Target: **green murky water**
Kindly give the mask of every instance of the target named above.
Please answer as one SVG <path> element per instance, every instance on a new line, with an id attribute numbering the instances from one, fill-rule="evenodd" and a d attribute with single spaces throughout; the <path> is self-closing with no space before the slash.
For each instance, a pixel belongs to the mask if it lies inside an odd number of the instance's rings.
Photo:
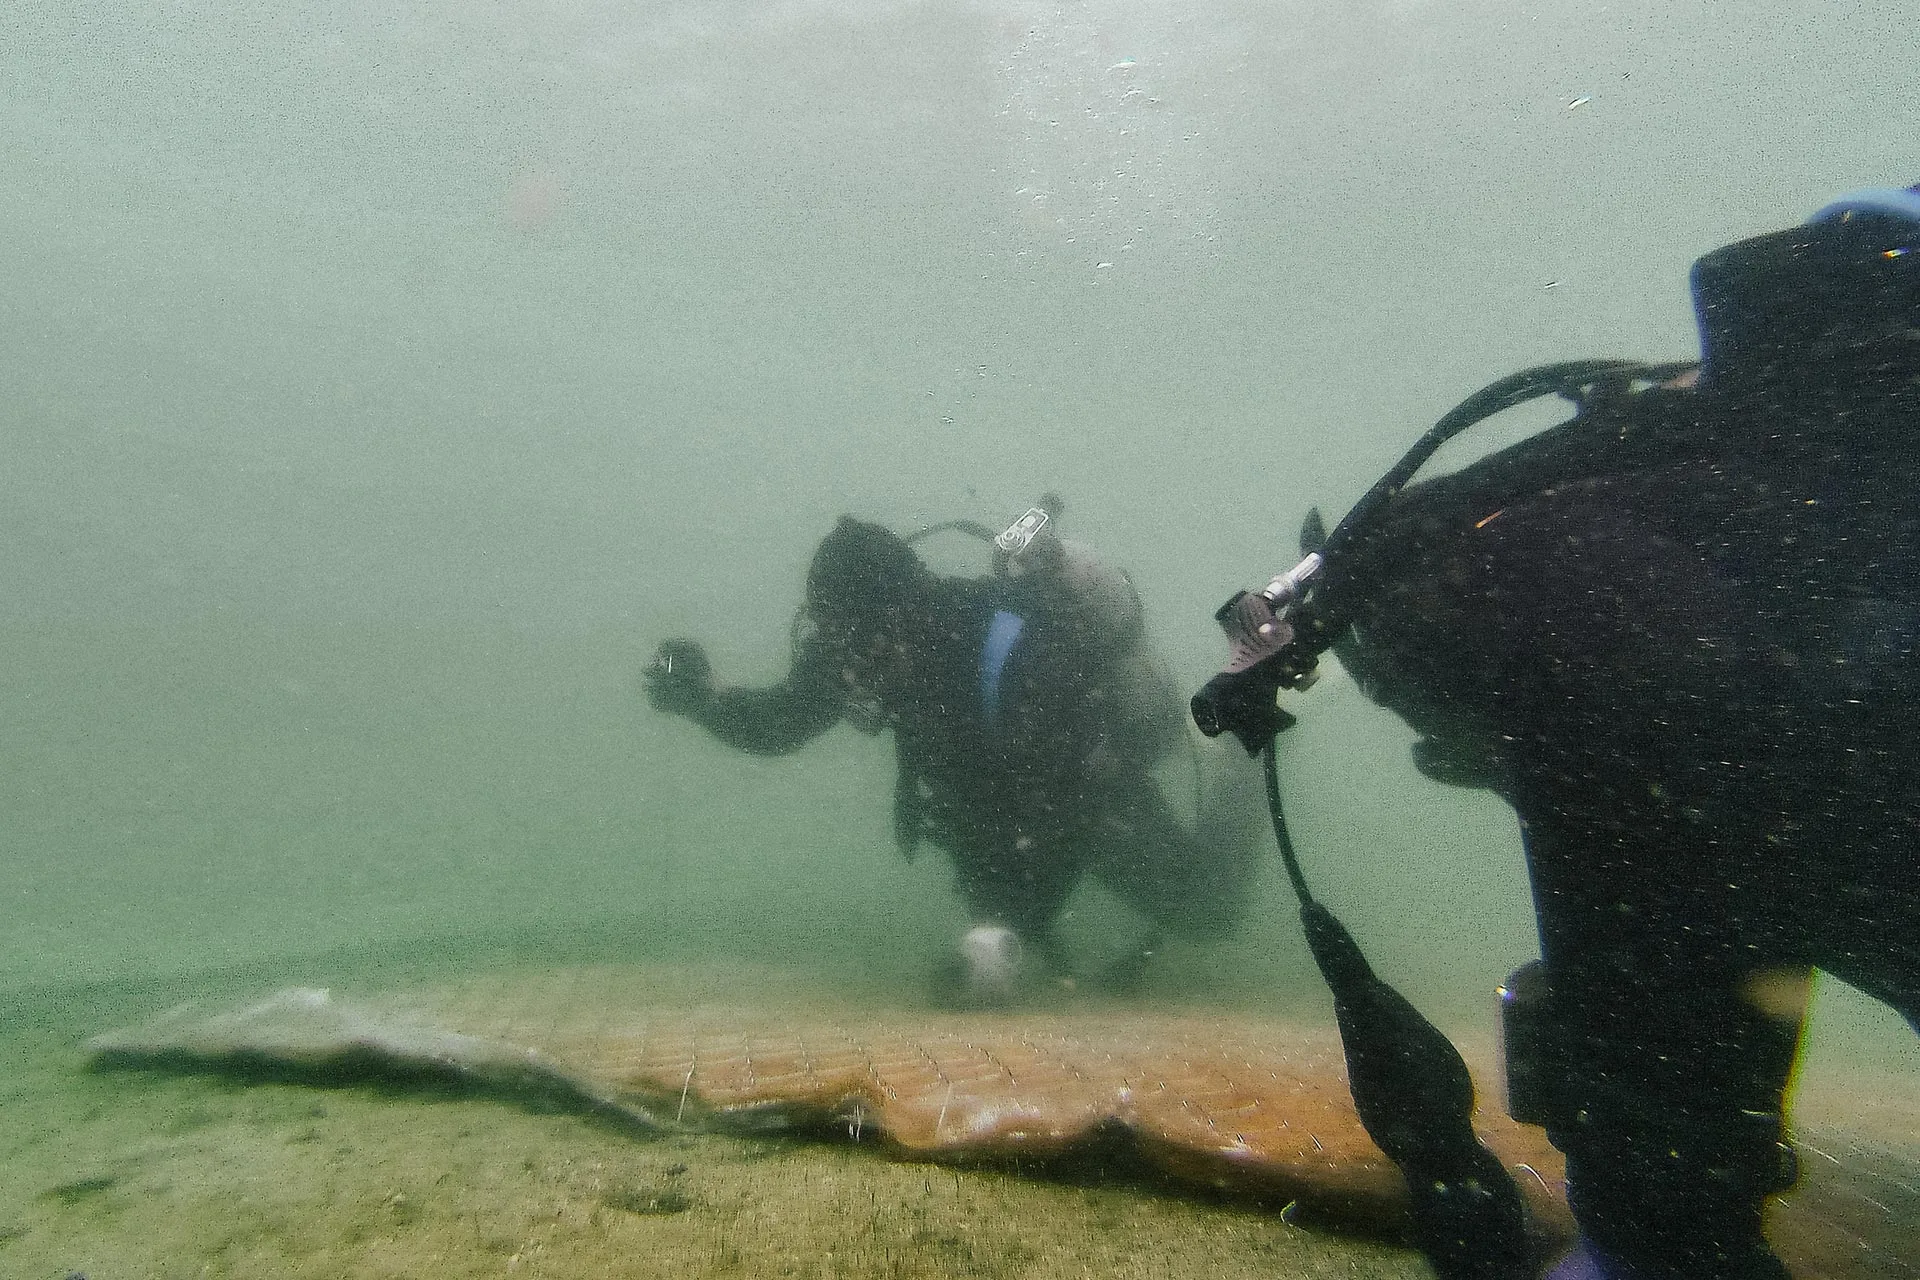
<path id="1" fill-rule="evenodd" d="M 940 858 L 892 852 L 885 746 L 842 729 L 792 761 L 745 760 L 643 711 L 633 675 L 658 638 L 702 634 L 730 680 L 776 675 L 809 548 L 843 510 L 906 527 L 960 515 L 998 523 L 1049 487 L 1068 495 L 1073 528 L 1131 571 L 1181 679 L 1198 684 L 1217 659 L 1212 607 L 1280 567 L 1307 506 L 1339 510 L 1433 417 L 1487 378 L 1548 357 L 1691 354 L 1685 264 L 1713 246 L 1803 217 L 1838 190 L 1912 179 L 1911 21 L 1902 4 L 1119 3 L 612 3 L 590 0 L 253 5 L 26 0 L 0 13 L 0 218 L 9 258 L 0 310 L 0 1036 L 0 1269 L 15 1275 L 474 1274 L 799 1275 L 1164 1275 L 1411 1266 L 1368 1245 L 1324 1255 L 1252 1212 L 712 1140 L 672 1161 L 555 1118 L 479 1104 L 82 1074 L 77 1039 L 187 993 L 348 979 L 391 986 L 455 969 L 724 955 L 915 990 L 962 922 Z M 1286 747 L 1297 834 L 1322 891 L 1411 996 L 1469 1032 L 1487 1025 L 1486 990 L 1533 946 L 1513 818 L 1493 799 L 1428 785 L 1405 764 L 1406 731 L 1335 675 Z M 1169 950 L 1153 990 L 1319 1013 L 1324 1007 L 1274 874 L 1250 923 L 1229 941 Z M 1903 1032 L 1836 992 L 1829 1053 L 1911 1064 Z M 636 1214 L 614 1202 L 646 1203 L 683 1160 L 693 1209 Z M 1095 895 L 1079 903 L 1090 948 L 1127 921 Z"/>

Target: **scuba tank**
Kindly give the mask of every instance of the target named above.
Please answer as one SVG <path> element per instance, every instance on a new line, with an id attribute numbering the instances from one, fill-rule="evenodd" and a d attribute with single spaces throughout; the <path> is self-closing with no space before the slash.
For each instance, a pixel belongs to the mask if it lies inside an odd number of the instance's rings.
<path id="1" fill-rule="evenodd" d="M 1060 537 L 1056 525 L 1065 504 L 1055 495 L 1048 494 L 993 539 L 995 575 L 1040 586 L 1050 604 L 1095 636 L 1125 643 L 1144 627 L 1144 612 L 1134 586 L 1125 572 L 1106 565 L 1086 543 Z"/>
<path id="2" fill-rule="evenodd" d="M 1080 540 L 1060 536 L 1059 522 L 1066 505 L 1058 495 L 1049 492 L 998 533 L 971 519 L 944 521 L 906 536 L 914 544 L 943 532 L 960 532 L 990 544 L 992 578 L 1006 586 L 982 643 L 979 668 L 981 705 L 990 724 L 1000 713 L 1003 676 L 1019 647 L 1032 638 L 1032 628 L 1042 627 L 1086 656 L 1089 669 L 1103 668 L 1104 733 L 1097 748 L 1118 764 L 1150 769 L 1171 759 L 1179 745 L 1188 742 L 1188 722 L 1179 683 L 1147 633 L 1144 608 L 1131 578 Z"/>
<path id="3" fill-rule="evenodd" d="M 1112 655 L 1144 647 L 1144 608 L 1127 573 L 1106 563 L 1084 542 L 1059 536 L 1057 525 L 1065 504 L 1056 494 L 1048 493 L 999 533 L 966 518 L 945 521 L 908 534 L 905 541 L 914 545 L 942 532 L 959 531 L 991 544 L 992 576 L 1010 585 L 1005 604 L 992 622 L 982 655 L 983 699 L 993 704 L 999 674 L 1031 622 L 1044 618 L 1050 627 L 1071 629 L 1080 647 L 1093 655 Z"/>
<path id="4" fill-rule="evenodd" d="M 1186 718 L 1177 681 L 1146 633 L 1144 609 L 1130 576 L 1104 561 L 1086 543 L 1058 535 L 1057 521 L 1064 505 L 1056 495 L 1048 494 L 994 538 L 995 574 L 1017 585 L 1050 624 L 1075 636 L 1077 646 L 1097 661 L 1110 663 L 1108 748 L 1140 767 L 1150 767 L 1186 737 Z"/>

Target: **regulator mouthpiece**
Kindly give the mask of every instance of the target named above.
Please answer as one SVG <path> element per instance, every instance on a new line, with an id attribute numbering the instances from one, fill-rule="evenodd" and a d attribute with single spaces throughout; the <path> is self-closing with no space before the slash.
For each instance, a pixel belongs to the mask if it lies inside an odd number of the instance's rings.
<path id="1" fill-rule="evenodd" d="M 1275 704 L 1281 687 L 1306 688 L 1314 682 L 1313 655 L 1288 654 L 1296 635 L 1289 616 L 1325 563 L 1319 553 L 1311 553 L 1291 570 L 1276 577 L 1261 592 L 1239 592 L 1215 612 L 1229 645 L 1229 663 L 1191 700 L 1190 710 L 1197 727 L 1209 738 L 1230 731 L 1253 756 L 1294 718 Z"/>
<path id="2" fill-rule="evenodd" d="M 1261 592 L 1239 592 L 1216 611 L 1215 617 L 1225 632 L 1229 647 L 1229 659 L 1223 670 L 1230 675 L 1240 673 L 1275 655 L 1291 641 L 1295 632 L 1287 618 L 1293 604 L 1301 597 L 1309 580 L 1319 572 L 1323 563 L 1320 555 L 1312 552 L 1289 572 L 1275 577 Z"/>

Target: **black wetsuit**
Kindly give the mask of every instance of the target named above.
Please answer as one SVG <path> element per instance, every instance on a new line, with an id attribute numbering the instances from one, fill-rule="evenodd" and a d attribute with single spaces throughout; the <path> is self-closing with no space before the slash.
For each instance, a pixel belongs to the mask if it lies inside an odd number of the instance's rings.
<path id="1" fill-rule="evenodd" d="M 1557 1027 L 1550 1134 L 1568 1156 L 1576 1212 L 1585 1235 L 1646 1278 L 1781 1276 L 1761 1237 L 1761 1202 L 1793 1177 L 1780 1110 L 1800 1024 L 1794 981 L 1818 965 L 1888 1002 L 1912 1022 L 1920 1012 L 1920 777 L 1912 752 L 1920 705 L 1920 388 L 1912 370 L 1822 368 L 1733 391 L 1649 390 L 1398 496 L 1327 589 L 1352 600 L 1353 633 L 1336 650 L 1370 694 L 1424 733 L 1418 759 L 1437 777 L 1497 788 L 1521 817 Z"/>
<path id="2" fill-rule="evenodd" d="M 1142 640 L 1137 628 L 1115 635 L 1078 617 L 1041 587 L 1006 578 L 929 580 L 928 597 L 907 615 L 898 641 L 903 659 L 872 710 L 861 715 L 859 690 L 851 689 L 830 646 L 804 635 L 797 641 L 793 667 L 781 683 L 766 689 L 721 688 L 693 717 L 722 740 L 747 752 L 790 753 L 847 717 L 869 729 L 892 728 L 899 770 L 894 801 L 897 838 L 909 855 L 924 838 L 951 854 L 960 891 L 975 922 L 1004 924 L 1046 946 L 1046 930 L 1082 875 L 1091 872 L 1130 905 L 1161 926 L 1189 936 L 1225 931 L 1239 916 L 1251 868 L 1249 844 L 1199 839 L 1176 820 L 1149 770 L 1174 746 L 1180 712 L 1164 691 L 1143 689 L 1138 674 Z M 995 626 L 1019 631 L 994 678 L 988 640 Z"/>

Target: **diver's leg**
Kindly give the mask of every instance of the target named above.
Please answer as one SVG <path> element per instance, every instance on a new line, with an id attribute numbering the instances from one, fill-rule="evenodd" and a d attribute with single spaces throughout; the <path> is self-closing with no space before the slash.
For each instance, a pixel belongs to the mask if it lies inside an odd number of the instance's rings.
<path id="1" fill-rule="evenodd" d="M 974 831 L 971 838 L 948 843 L 959 889 L 972 924 L 935 976 L 934 994 L 942 1003 L 975 1006 L 1003 1004 L 1017 998 L 1038 972 L 1057 972 L 1062 951 L 1051 928 L 1082 871 L 1069 841 L 1020 833 Z"/>
<path id="2" fill-rule="evenodd" d="M 1639 1280 L 1779 1280 L 1787 1274 L 1766 1243 L 1761 1219 L 1765 1200 L 1793 1184 L 1795 1168 L 1782 1117 L 1784 1087 L 1794 1061 L 1803 1007 L 1792 997 L 1805 970 L 1761 972 L 1747 957 L 1738 935 L 1711 936 L 1720 915 L 1701 894 L 1679 888 L 1685 906 L 1677 911 L 1671 899 L 1600 890 L 1609 879 L 1589 865 L 1577 876 L 1549 870 L 1530 831 L 1554 1029 L 1548 1103 L 1549 1137 L 1568 1157 L 1569 1197 L 1582 1235 L 1608 1275 Z M 1657 864 L 1658 852 L 1642 849 L 1616 865 L 1644 873 Z M 1664 926 L 1686 921 L 1692 933 Z"/>
<path id="3" fill-rule="evenodd" d="M 1218 786 L 1206 797 L 1196 830 L 1190 831 L 1177 820 L 1150 776 L 1143 774 L 1112 790 L 1085 827 L 1089 866 L 1105 886 L 1130 907 L 1168 933 L 1187 938 L 1219 937 L 1231 931 L 1245 913 L 1261 847 L 1259 811 L 1253 805 L 1254 791 Z"/>
<path id="4" fill-rule="evenodd" d="M 958 890 L 974 923 L 1002 925 L 1033 938 L 1045 930 L 1058 914 L 1081 874 L 1081 861 L 1066 841 L 1054 835 L 1011 833 L 950 848 Z"/>
<path id="5" fill-rule="evenodd" d="M 1156 924 L 1150 924 L 1145 933 L 1127 946 L 1118 957 L 1108 961 L 1095 977 L 1095 985 L 1103 991 L 1121 995 L 1136 995 L 1143 985 L 1148 968 L 1165 940 L 1165 932 Z"/>
<path id="6" fill-rule="evenodd" d="M 1573 1067 L 1563 1079 L 1564 1106 L 1549 1136 L 1567 1154 L 1570 1198 L 1581 1232 L 1598 1253 L 1635 1280 L 1730 1280 L 1787 1275 L 1763 1238 L 1762 1213 L 1766 1198 L 1791 1186 L 1795 1168 L 1781 1118 L 1781 1094 L 1792 1060 L 1797 1026 L 1757 1013 L 1737 992 L 1721 990 L 1668 999 L 1652 1020 L 1642 1016 L 1629 1031 L 1620 1013 L 1596 1018 L 1590 1006 L 1570 1020 Z"/>

